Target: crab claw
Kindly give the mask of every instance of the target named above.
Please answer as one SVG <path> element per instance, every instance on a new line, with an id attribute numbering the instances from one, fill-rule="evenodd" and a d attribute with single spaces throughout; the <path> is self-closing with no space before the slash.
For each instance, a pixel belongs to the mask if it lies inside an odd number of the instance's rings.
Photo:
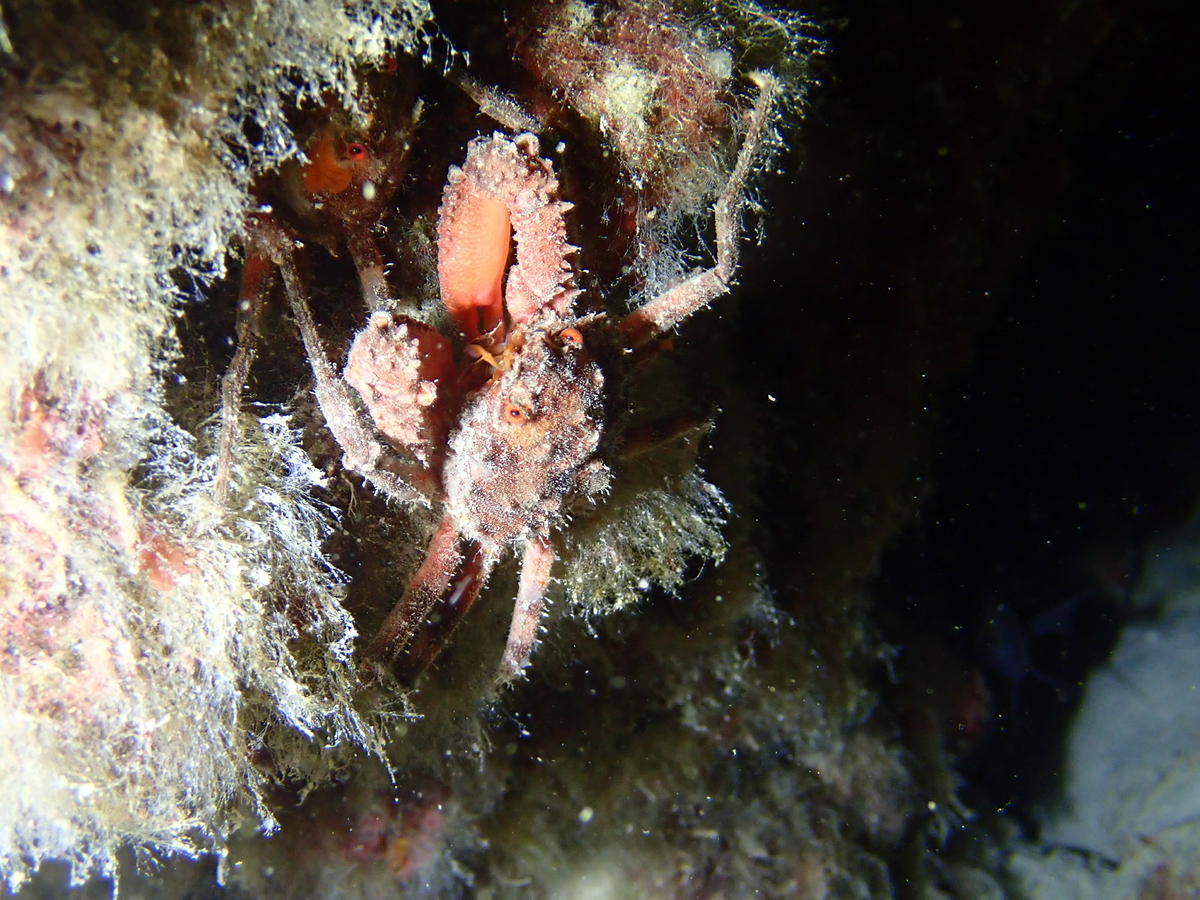
<path id="1" fill-rule="evenodd" d="M 540 157 L 537 137 L 528 133 L 512 139 L 499 133 L 471 141 L 464 165 L 451 167 L 439 214 L 438 234 L 440 297 L 470 343 L 478 343 L 488 335 L 503 339 L 505 314 L 514 326 L 530 323 L 549 307 L 561 318 L 567 314 L 577 292 L 572 286 L 574 272 L 567 258 L 576 249 L 567 242 L 564 215 L 571 205 L 558 199 L 558 184 L 550 162 Z"/>
<path id="2" fill-rule="evenodd" d="M 454 406 L 453 388 L 456 369 L 449 341 L 429 326 L 414 320 L 380 311 L 372 314 L 366 327 L 354 337 L 343 377 L 360 395 L 377 429 L 397 447 L 409 449 L 422 463 L 435 463 L 440 459 Z"/>
<path id="3" fill-rule="evenodd" d="M 504 203 L 492 196 L 478 196 L 463 203 L 452 224 L 442 228 L 443 237 L 439 239 L 439 278 L 442 301 L 468 339 L 474 341 L 497 327 L 503 316 L 502 280 L 508 259 L 512 236 L 510 216 Z"/>

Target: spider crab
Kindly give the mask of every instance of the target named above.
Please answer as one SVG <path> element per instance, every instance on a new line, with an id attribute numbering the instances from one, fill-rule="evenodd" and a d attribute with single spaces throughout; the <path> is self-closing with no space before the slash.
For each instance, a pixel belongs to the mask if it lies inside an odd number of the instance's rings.
<path id="1" fill-rule="evenodd" d="M 365 652 L 364 669 L 402 669 L 415 677 L 429 664 L 485 586 L 496 564 L 510 548 L 522 554 L 519 586 L 499 676 L 502 682 L 518 676 L 528 663 L 555 557 L 550 535 L 576 500 L 595 498 L 607 489 L 611 474 L 600 454 L 605 422 L 603 361 L 643 348 L 727 290 L 735 272 L 746 183 L 765 134 L 777 84 L 769 73 L 753 74 L 758 91 L 733 170 L 715 206 L 716 261 L 616 322 L 601 313 L 579 314 L 563 213 L 572 205 L 559 199 L 557 178 L 533 134 L 481 136 L 470 142 L 464 164 L 450 169 L 438 218 L 438 270 L 442 300 L 467 345 L 457 360 L 451 342 L 428 324 L 387 311 L 379 304 L 353 342 L 342 378 L 326 355 L 311 314 L 294 255 L 297 243 L 267 215 L 252 230 L 246 270 L 266 259 L 278 267 L 313 372 L 316 397 L 328 427 L 343 452 L 343 464 L 388 497 L 404 503 L 442 504 L 443 512 L 423 560 Z M 349 154 L 344 189 L 359 186 L 365 166 Z M 444 612 L 439 637 L 420 632 L 439 602 Z M 376 293 L 377 275 L 359 266 L 366 297 Z M 226 384 L 244 377 L 235 362 Z M 369 424 L 359 412 L 359 400 L 371 417 Z"/>

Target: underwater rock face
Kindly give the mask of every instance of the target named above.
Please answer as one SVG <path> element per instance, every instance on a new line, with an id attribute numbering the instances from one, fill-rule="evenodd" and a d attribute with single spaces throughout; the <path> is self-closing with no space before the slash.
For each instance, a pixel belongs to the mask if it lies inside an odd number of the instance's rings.
<path id="1" fill-rule="evenodd" d="M 1158 543 L 1131 599 L 1134 617 L 1124 628 L 1108 663 L 1090 677 L 1067 740 L 1060 799 L 1046 806 L 1041 821 L 1043 843 L 1049 848 L 1091 853 L 1117 867 L 1119 875 L 1096 884 L 1105 896 L 1123 896 L 1157 866 L 1170 861 L 1178 878 L 1200 874 L 1185 861 L 1200 859 L 1200 708 L 1196 701 L 1200 686 L 1200 527 L 1194 526 L 1174 538 Z"/>
<path id="2" fill-rule="evenodd" d="M 509 893 L 587 883 L 597 858 L 646 895 L 727 890 L 880 892 L 890 880 L 880 849 L 903 841 L 915 791 L 892 732 L 864 725 L 873 700 L 863 673 L 878 657 L 852 599 L 829 597 L 850 651 L 820 659 L 803 630 L 775 607 L 747 529 L 727 528 L 735 503 L 751 509 L 753 491 L 711 485 L 696 463 L 716 410 L 665 334 L 734 282 L 740 221 L 757 178 L 777 160 L 810 82 L 806 63 L 822 46 L 807 18 L 754 3 L 519 3 L 486 13 L 505 49 L 497 69 L 465 19 L 440 24 L 465 47 L 436 50 L 424 3 L 245 3 L 145 9 L 120 22 L 86 4 L 5 3 L 0 12 L 0 261 L 6 414 L 0 430 L 0 624 L 5 642 L 0 723 L 0 874 L 15 891 L 51 863 L 64 865 L 69 888 L 95 879 L 169 893 L 182 882 L 254 896 Z M 468 619 L 419 689 L 360 679 L 361 647 L 414 569 L 433 523 L 417 504 L 385 502 L 342 466 L 328 410 L 313 409 L 308 368 L 337 373 L 352 341 L 342 311 L 364 301 L 376 325 L 364 393 L 401 388 L 422 405 L 378 429 L 436 473 L 446 423 L 423 410 L 443 393 L 441 358 L 464 343 L 437 300 L 432 223 L 447 170 L 479 132 L 514 123 L 546 135 L 575 218 L 529 221 L 553 237 L 564 278 L 577 241 L 587 312 L 555 332 L 555 352 L 573 353 L 592 327 L 662 294 L 672 299 L 629 343 L 595 348 L 612 380 L 604 449 L 614 477 L 597 468 L 561 512 L 560 569 L 547 582 L 556 605 L 526 681 L 502 695 L 495 684 L 497 601 Z M 292 276 L 313 296 L 304 348 L 270 300 Z M 555 47 L 573 47 L 609 67 L 556 72 Z M 732 330 L 711 327 L 699 357 L 727 355 Z M 499 374 L 521 348 L 482 347 Z M 483 57 L 489 81 L 447 69 Z M 495 597 L 512 597 L 512 571 L 497 569 Z M 134 880 L 151 861 L 167 864 L 161 880 Z M 556 24 L 550 44 L 538 29 L 541 12 Z M 715 219 L 716 265 L 703 239 Z"/>
<path id="3" fill-rule="evenodd" d="M 1165 104 L 1188 108 L 1168 66 L 1126 88 L 1129 53 L 1165 58 L 1138 23 L 1165 30 L 1160 9 L 1059 0 L 1022 6 L 820 5 L 824 36 L 800 14 L 747 0 L 520 0 L 423 3 L 238 0 L 146 5 L 0 0 L 0 638 L 0 874 L 27 896 L 54 896 L 92 877 L 85 893 L 177 897 L 1006 897 L 1163 897 L 1195 892 L 1193 794 L 1178 790 L 1175 827 L 1136 788 L 1174 786 L 1188 760 L 1169 761 L 1172 736 L 1078 733 L 1072 809 L 1042 810 L 1059 833 L 1049 853 L 1014 836 L 1028 820 L 1007 776 L 1016 705 L 963 638 L 986 590 L 1017 603 L 1057 552 L 1044 495 L 1031 498 L 1029 519 L 1012 499 L 1053 450 L 1069 461 L 1049 481 L 1148 433 L 1139 411 L 1172 407 L 1182 376 L 1109 407 L 1116 384 L 1156 372 L 1168 333 L 1194 357 L 1190 294 L 1157 326 L 1135 328 L 1160 285 L 1189 286 L 1155 251 L 1192 259 L 1185 228 L 1154 229 L 1171 202 L 1191 210 L 1192 158 L 1175 179 L 1160 165 L 1175 133 Z M 425 557 L 436 514 L 382 498 L 343 462 L 346 447 L 312 397 L 314 376 L 279 276 L 303 284 L 322 365 L 369 443 L 421 468 L 434 495 L 460 395 L 513 368 L 494 329 L 503 317 L 509 213 L 489 215 L 487 282 L 446 305 L 439 289 L 438 204 L 474 138 L 533 133 L 558 185 L 522 198 L 553 217 L 532 224 L 589 320 L 557 331 L 556 353 L 581 339 L 605 375 L 603 463 L 556 516 L 546 612 L 524 678 L 498 692 L 495 676 L 518 589 L 517 564 L 500 562 L 463 623 L 444 641 L 447 605 L 414 638 L 432 664 L 422 678 L 362 683 L 361 654 Z M 740 267 L 730 293 L 637 355 L 593 339 L 594 331 L 713 263 L 714 205 L 747 132 L 756 71 L 771 71 L 783 86 L 750 189 Z M 1153 646 L 1191 646 L 1165 618 L 1150 614 L 1132 623 L 1117 660 L 1151 672 Z M 944 506 L 946 435 L 955 418 L 986 421 L 962 440 L 959 464 L 973 489 Z M 1098 675 L 1080 727 L 1134 703 L 1115 664 Z M 1089 177 L 1080 143 L 1107 157 L 1143 143 L 1162 190 L 1105 163 Z M 1007 655 L 1014 692 L 1043 690 L 1020 634 L 987 656 Z M 1098 486 L 1063 501 L 1070 532 L 1125 495 Z M 1050 422 L 1027 414 L 1074 367 L 1086 376 Z M 980 355 L 1013 359 L 1017 380 L 959 381 Z M 908 527 L 954 537 L 938 554 L 896 536 Z M 980 354 L 979 331 L 1004 313 L 1009 343 Z M 986 396 L 1009 398 L 1013 418 L 978 415 Z M 1044 344 L 1046 365 L 1026 371 L 1018 348 Z M 1022 543 L 996 542 L 994 521 L 1015 521 Z M 1047 233 L 1075 233 L 1075 268 Z M 1096 248 L 1105 215 L 1129 223 Z M 1071 413 L 1090 400 L 1095 417 L 1083 431 Z M 971 756 L 998 773 L 980 790 Z M 1118 776 L 1096 788 L 1101 767 L 1116 760 Z M 1025 279 L 1035 259 L 1058 277 Z M 895 555 L 915 576 L 895 586 Z M 1040 728 L 1028 743 L 1058 750 Z M 1120 327 L 1088 330 L 1103 312 Z"/>
<path id="4" fill-rule="evenodd" d="M 1085 849 L 1109 859 L 1120 860 L 1164 829 L 1200 820 L 1200 712 L 1195 702 L 1200 680 L 1200 548 L 1193 546 L 1176 549 L 1155 563 L 1150 576 L 1161 578 L 1167 568 L 1177 570 L 1166 576 L 1176 583 L 1157 585 L 1167 590 L 1152 607 L 1156 622 L 1127 625 L 1109 663 L 1090 678 L 1072 728 L 1065 770 L 1063 808 L 1050 811 L 1043 823 L 1043 836 L 1048 844 Z M 1191 556 L 1186 572 L 1179 572 L 1179 555 Z"/>
<path id="5" fill-rule="evenodd" d="M 336 91 L 362 59 L 381 59 L 387 49 L 415 48 L 426 10 L 415 4 L 232 4 L 126 10 L 116 17 L 92 4 L 5 3 L 0 13 L 0 345 L 5 361 L 0 389 L 0 692 L 0 877 L 15 890 L 46 861 L 65 863 L 68 885 L 117 876 L 121 849 L 161 857 L 219 853 L 230 833 L 242 822 L 273 828 L 266 792 L 280 773 L 325 772 L 333 761 L 320 745 L 381 749 L 378 731 L 353 705 L 353 622 L 343 605 L 345 579 L 323 551 L 338 516 L 317 494 L 326 480 L 301 447 L 298 430 L 276 405 L 246 416 L 229 486 L 237 514 L 223 517 L 214 504 L 215 463 L 201 421 L 216 410 L 189 416 L 166 400 L 169 390 L 186 387 L 178 326 L 222 272 L 253 200 L 248 189 L 254 174 L 296 152 L 286 117 L 300 94 Z"/>

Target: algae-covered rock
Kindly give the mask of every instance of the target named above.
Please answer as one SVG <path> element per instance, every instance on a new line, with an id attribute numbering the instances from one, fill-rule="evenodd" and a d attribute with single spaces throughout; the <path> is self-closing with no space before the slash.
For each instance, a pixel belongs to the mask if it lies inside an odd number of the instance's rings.
<path id="1" fill-rule="evenodd" d="M 754 469 L 766 432 L 743 386 L 732 382 L 737 329 L 687 325 L 676 357 L 667 339 L 629 365 L 608 403 L 613 487 L 565 513 L 544 636 L 525 681 L 501 693 L 493 678 L 515 592 L 515 571 L 502 566 L 433 669 L 415 684 L 360 679 L 358 648 L 401 596 L 435 523 L 421 505 L 386 501 L 351 474 L 310 392 L 312 351 L 275 305 L 251 224 L 277 219 L 276 265 L 294 251 L 331 369 L 341 368 L 364 298 L 424 329 L 449 328 L 434 291 L 432 223 L 447 170 L 476 134 L 514 123 L 538 130 L 579 218 L 566 223 L 594 316 L 618 315 L 711 261 L 705 235 L 747 130 L 755 70 L 773 70 L 782 87 L 749 179 L 775 166 L 802 110 L 820 40 L 809 19 L 754 3 L 562 2 L 466 5 L 435 25 L 424 3 L 244 2 L 124 8 L 8 1 L 0 11 L 0 334 L 6 362 L 0 394 L 0 634 L 0 871 L 15 890 L 51 861 L 66 863 L 72 888 L 95 877 L 150 896 L 190 890 L 240 896 L 510 896 L 596 892 L 603 896 L 880 895 L 891 888 L 888 857 L 911 838 L 923 800 L 891 721 L 875 718 L 870 676 L 884 652 L 864 616 L 864 582 L 900 512 L 862 538 L 850 562 L 817 560 L 818 597 L 778 602 L 754 529 Z M 340 203 L 337 153 L 388 126 L 388 178 Z M 713 420 L 729 434 L 698 467 Z M 263 286 L 251 310 L 243 268 Z M 441 448 L 422 445 L 419 462 L 437 459 Z M 752 191 L 739 180 L 738 210 Z"/>
<path id="2" fill-rule="evenodd" d="M 274 826 L 264 793 L 272 778 L 318 779 L 331 762 L 302 749 L 311 742 L 379 749 L 379 736 L 355 711 L 351 697 L 354 626 L 342 604 L 344 579 L 322 550 L 337 515 L 313 493 L 322 482 L 284 417 L 270 410 L 244 429 L 235 478 L 236 507 L 226 516 L 211 502 L 214 461 L 201 429 L 185 432 L 166 409 L 164 387 L 177 381 L 177 324 L 203 285 L 224 271 L 227 254 L 253 201 L 248 189 L 255 173 L 297 152 L 286 116 L 300 97 L 351 93 L 354 66 L 391 52 L 414 50 L 427 13 L 421 6 L 245 3 L 118 11 L 82 4 L 5 3 L 0 67 L 0 333 L 5 361 L 0 397 L 0 623 L 5 645 L 0 722 L 0 867 L 10 888 L 20 886 L 44 860 L 66 860 L 73 885 L 95 875 L 114 878 L 118 847 L 161 856 L 217 851 L 239 820 Z"/>

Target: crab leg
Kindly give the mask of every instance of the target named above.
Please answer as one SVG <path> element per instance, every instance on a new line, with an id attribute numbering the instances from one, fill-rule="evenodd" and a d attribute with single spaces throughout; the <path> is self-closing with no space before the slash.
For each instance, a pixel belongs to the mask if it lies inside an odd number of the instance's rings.
<path id="1" fill-rule="evenodd" d="M 500 667 L 499 681 L 504 682 L 510 681 L 519 676 L 528 663 L 536 637 L 546 588 L 549 582 L 551 569 L 555 559 L 554 551 L 548 539 L 544 535 L 527 541 L 524 552 L 519 587 L 506 646 Z"/>
<path id="2" fill-rule="evenodd" d="M 716 203 L 715 218 L 717 260 L 715 266 L 695 274 L 629 315 L 620 326 L 631 345 L 637 346 L 670 329 L 727 291 L 737 268 L 741 227 L 740 212 L 746 201 L 746 187 L 749 174 L 766 132 L 771 105 L 778 91 L 778 84 L 771 74 L 757 71 L 750 76 L 759 88 L 759 95 L 750 114 L 749 127 L 730 178 Z"/>
<path id="3" fill-rule="evenodd" d="M 462 559 L 459 549 L 460 536 L 451 516 L 445 515 L 439 524 L 432 537 L 422 564 L 412 577 L 403 596 L 386 618 L 365 653 L 367 659 L 389 664 L 402 653 L 437 602 L 449 593 L 453 577 Z"/>
<path id="4" fill-rule="evenodd" d="M 430 628 L 420 632 L 407 650 L 403 665 L 395 667 L 402 682 L 414 682 L 442 652 L 456 628 L 478 598 L 489 579 L 497 560 L 497 553 L 482 546 L 477 546 L 457 578 L 453 579 L 448 593 L 441 602 L 440 607 L 428 615 Z"/>
<path id="5" fill-rule="evenodd" d="M 351 230 L 348 235 L 347 245 L 359 276 L 363 299 L 368 311 L 373 312 L 385 308 L 390 298 L 383 258 L 376 242 L 367 229 L 362 228 Z"/>
<path id="6" fill-rule="evenodd" d="M 437 495 L 438 485 L 430 475 L 387 456 L 384 448 L 359 418 L 348 386 L 338 377 L 323 348 L 307 303 L 293 253 L 286 235 L 276 230 L 271 243 L 275 261 L 282 274 L 286 293 L 299 329 L 315 380 L 317 400 L 330 431 L 342 449 L 344 466 L 360 475 L 382 493 L 397 501 L 429 505 L 429 496 Z"/>
<path id="7" fill-rule="evenodd" d="M 236 351 L 222 379 L 220 425 L 214 493 L 218 506 L 224 508 L 227 504 L 242 392 L 257 351 L 257 342 L 254 324 L 266 290 L 272 265 L 271 260 L 248 243 L 240 287 L 236 329 Z"/>

